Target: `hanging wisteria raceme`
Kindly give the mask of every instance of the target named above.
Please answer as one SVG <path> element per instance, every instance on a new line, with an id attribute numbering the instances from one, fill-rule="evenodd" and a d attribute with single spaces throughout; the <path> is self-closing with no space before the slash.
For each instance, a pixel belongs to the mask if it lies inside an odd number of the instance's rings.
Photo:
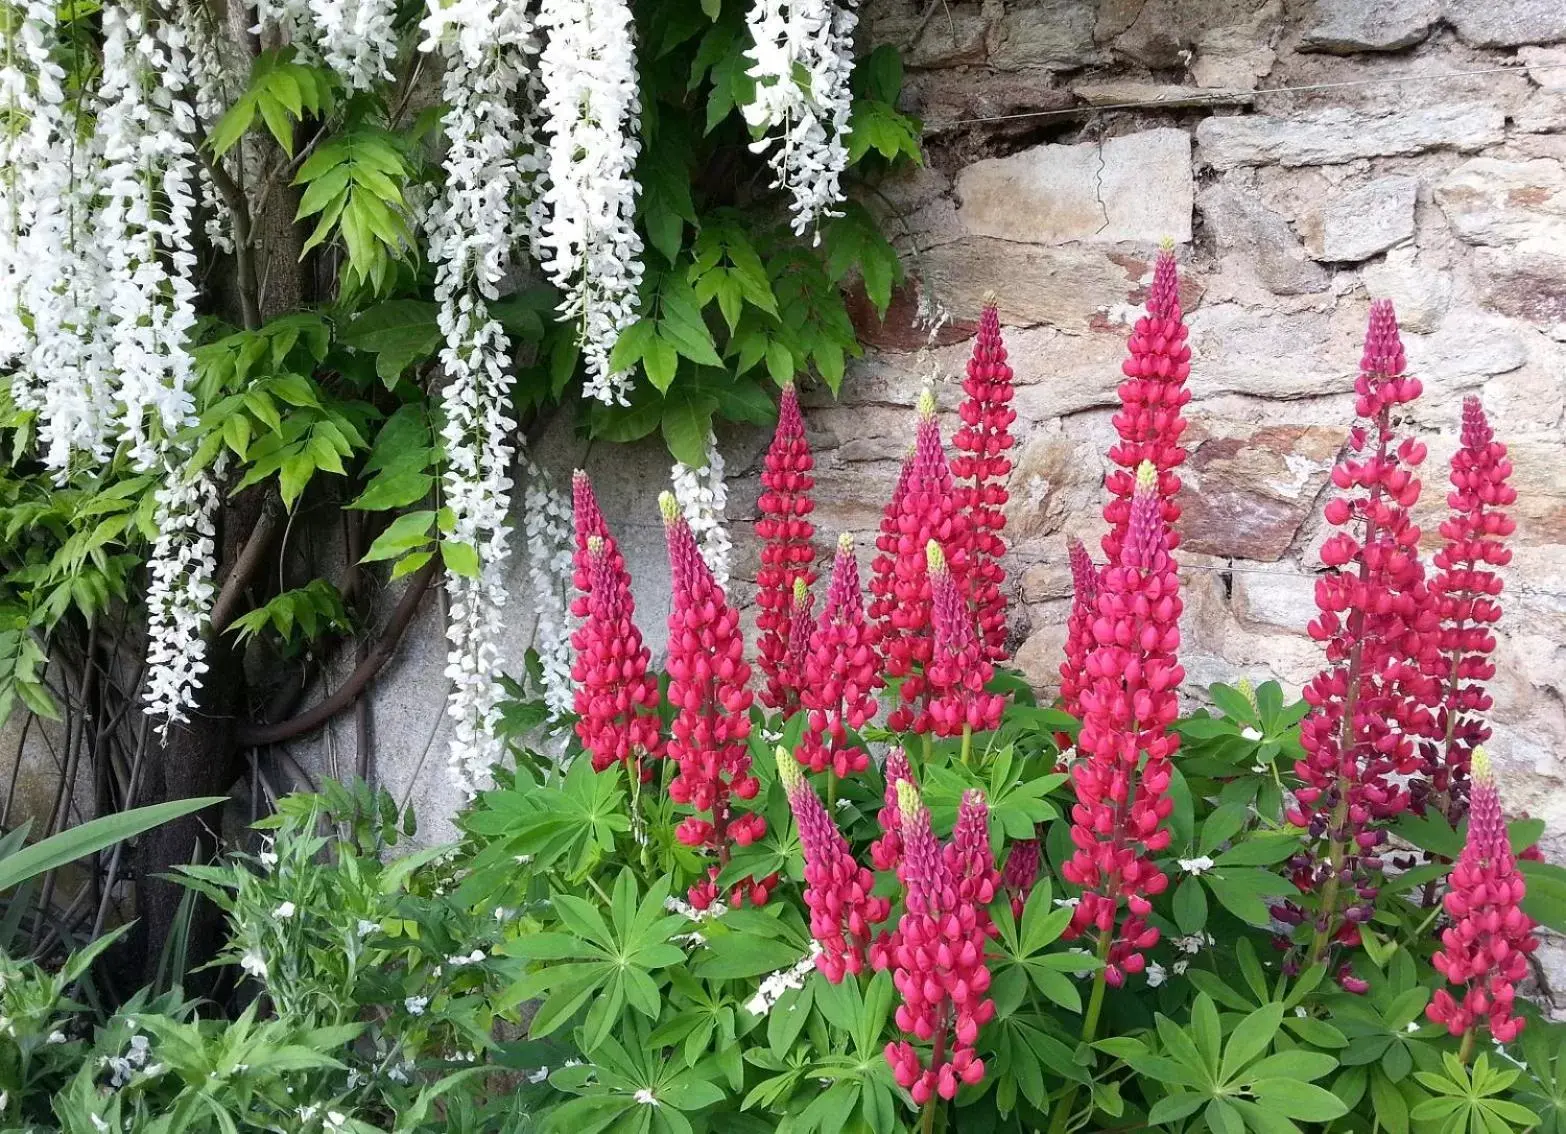
<path id="1" fill-rule="evenodd" d="M 677 461 L 670 470 L 673 494 L 698 543 L 702 557 L 720 587 L 727 588 L 732 548 L 732 542 L 724 522 L 727 499 L 727 486 L 724 475 L 725 465 L 714 436 L 709 433 L 705 466 L 696 469 Z"/>
<path id="2" fill-rule="evenodd" d="M 1440 618 L 1440 653 L 1432 657 L 1442 692 L 1433 722 L 1433 734 L 1425 742 L 1425 773 L 1433 798 L 1415 800 L 1422 806 L 1443 810 L 1455 825 L 1467 809 L 1469 757 L 1491 734 L 1483 716 L 1493 704 L 1484 684 L 1495 674 L 1491 655 L 1496 643 L 1492 628 L 1501 618 L 1499 599 L 1504 583 L 1496 569 L 1511 562 L 1511 552 L 1504 541 L 1516 528 L 1505 509 L 1516 501 L 1516 492 L 1508 482 L 1512 469 L 1505 445 L 1496 442 L 1478 397 L 1465 398 L 1460 446 L 1451 464 L 1450 516 L 1440 525 L 1444 543 L 1432 559 L 1436 570 L 1429 587 Z"/>
<path id="3" fill-rule="evenodd" d="M 53 128 L 64 99 L 61 70 L 49 56 L 56 34 L 54 4 L 33 2 L 22 5 L 0 5 L 0 130 L 0 366 L 11 366 L 28 352 L 32 338 L 23 315 L 25 282 L 30 269 L 21 248 L 41 202 L 36 180 L 53 147 L 66 139 Z"/>
<path id="4" fill-rule="evenodd" d="M 523 519 L 531 593 L 536 605 L 534 648 L 539 657 L 543 698 L 548 709 L 558 717 L 571 711 L 573 700 L 571 668 L 572 660 L 567 594 L 573 577 L 574 560 L 572 504 L 558 488 L 549 473 L 529 461 L 523 495 Z"/>
<path id="5" fill-rule="evenodd" d="M 212 15 L 205 3 L 176 4 L 176 14 L 187 43 L 191 62 L 195 110 L 198 119 L 209 129 L 221 118 L 231 104 L 240 84 L 236 77 L 237 68 L 231 67 L 227 55 L 228 42 L 212 24 Z M 235 252 L 233 217 L 205 162 L 197 164 L 197 183 L 205 236 L 213 248 L 231 255 Z"/>
<path id="6" fill-rule="evenodd" d="M 508 520 L 515 423 L 508 412 L 512 380 L 507 334 L 487 309 L 508 269 L 519 223 L 513 211 L 519 177 L 516 155 L 522 145 L 509 95 L 524 75 L 533 42 L 524 7 L 499 0 L 469 0 L 449 8 L 433 0 L 421 26 L 425 36 L 420 50 L 440 52 L 444 65 L 445 186 L 427 218 L 430 259 L 435 263 L 439 326 L 444 340 L 440 358 L 447 382 L 442 391 L 446 456 L 445 501 L 455 518 L 447 539 L 474 547 L 478 557 L 477 576 L 449 571 L 448 677 L 454 685 L 447 711 L 454 721 L 449 758 L 457 784 L 470 791 L 502 750 L 494 728 L 499 714 L 502 617 L 506 596 L 504 576 L 509 550 Z"/>
<path id="7" fill-rule="evenodd" d="M 215 548 L 214 514 L 222 496 L 218 486 L 222 467 L 192 476 L 171 463 L 156 494 L 155 524 L 158 534 L 149 562 L 146 713 L 158 718 L 158 733 L 165 736 L 172 723 L 187 721 L 187 709 L 194 708 L 203 673 L 207 672 L 205 631 L 214 594 Z"/>
<path id="8" fill-rule="evenodd" d="M 194 253 L 192 243 L 194 152 L 190 141 L 195 125 L 186 97 L 191 78 L 181 30 L 162 22 L 149 26 L 142 12 L 110 4 L 103 9 L 104 44 L 98 128 L 102 143 L 103 209 L 93 222 L 93 237 L 104 246 L 108 269 L 110 338 L 119 412 L 119 432 L 138 468 L 162 468 L 165 440 L 193 421 L 194 401 L 189 388 L 194 366 L 184 343 L 195 324 Z"/>
<path id="9" fill-rule="evenodd" d="M 397 53 L 397 39 L 394 27 L 396 0 L 258 0 L 256 32 L 269 27 L 281 32 L 301 59 L 312 61 L 318 58 L 334 70 L 352 90 L 366 90 L 377 81 L 390 81 L 393 77 L 390 66 Z M 490 6 L 483 0 L 460 0 L 458 7 L 489 10 Z"/>
<path id="10" fill-rule="evenodd" d="M 542 0 L 537 22 L 548 38 L 540 60 L 548 160 L 541 240 L 541 266 L 564 295 L 559 314 L 578 321 L 582 356 L 586 366 L 585 396 L 610 404 L 625 404 L 631 381 L 630 373 L 612 371 L 609 358 L 621 332 L 637 319 L 643 243 L 634 223 L 639 186 L 635 178 L 641 113 L 632 14 L 626 0 Z"/>
<path id="11" fill-rule="evenodd" d="M 771 185 L 791 194 L 792 227 L 797 236 L 816 229 L 842 200 L 841 176 L 849 158 L 846 144 L 852 100 L 849 80 L 853 69 L 852 35 L 859 19 L 852 3 L 833 0 L 753 0 L 745 19 L 754 45 L 744 53 L 753 62 L 746 74 L 756 82 L 754 98 L 741 109 L 753 133 L 763 134 L 751 145 L 752 152 L 767 153 L 776 178 Z"/>

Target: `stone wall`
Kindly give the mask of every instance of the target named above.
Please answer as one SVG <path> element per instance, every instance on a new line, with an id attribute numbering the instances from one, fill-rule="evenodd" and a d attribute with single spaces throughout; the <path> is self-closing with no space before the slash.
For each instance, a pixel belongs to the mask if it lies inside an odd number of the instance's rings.
<path id="1" fill-rule="evenodd" d="M 1137 315 L 1158 241 L 1172 238 L 1183 266 L 1194 359 L 1183 556 L 1188 598 L 1185 657 L 1193 696 L 1213 680 L 1278 678 L 1293 691 L 1321 664 L 1320 650 L 1306 637 L 1326 478 L 1352 421 L 1351 391 L 1369 299 L 1391 296 L 1402 316 L 1409 359 L 1427 385 L 1412 422 L 1430 443 L 1422 521 L 1434 533 L 1463 395 L 1479 392 L 1516 461 L 1517 527 L 1495 683 L 1495 753 L 1510 804 L 1548 819 L 1557 854 L 1566 831 L 1566 309 L 1566 6 L 1557 0 L 1040 0 L 1033 3 L 871 0 L 863 16 L 868 40 L 899 44 L 909 63 L 906 105 L 926 121 L 929 164 L 872 195 L 916 274 L 883 323 L 862 310 L 866 357 L 853 366 L 839 401 L 813 391 L 806 416 L 818 458 L 820 547 L 841 531 L 872 533 L 911 436 L 917 389 L 934 371 L 949 415 L 983 293 L 996 289 L 1018 382 L 1019 438 L 1009 514 L 1016 659 L 1043 692 L 1054 687 L 1069 597 L 1065 539 L 1078 535 L 1096 549 L 1105 451 L 1127 329 Z M 377 763 L 383 778 L 434 818 L 454 801 L 444 778 L 440 614 L 429 609 L 376 694 Z M 654 500 L 669 472 L 662 446 L 585 446 L 559 422 L 539 452 L 560 473 L 585 462 L 634 567 L 641 624 L 656 647 L 667 608 L 667 573 Z M 740 430 L 722 435 L 731 478 L 736 595 L 748 603 L 757 560 L 749 532 L 765 435 Z M 915 316 L 921 296 L 951 312 L 927 356 Z M 351 723 L 312 755 L 326 767 L 352 751 Z M 517 565 L 517 650 L 530 642 L 524 570 Z"/>

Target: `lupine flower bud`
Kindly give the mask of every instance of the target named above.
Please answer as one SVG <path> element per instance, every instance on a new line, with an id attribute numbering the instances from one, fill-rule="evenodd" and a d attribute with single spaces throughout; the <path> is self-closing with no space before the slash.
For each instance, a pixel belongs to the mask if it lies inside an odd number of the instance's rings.
<path id="1" fill-rule="evenodd" d="M 1002 534 L 1009 495 L 1006 486 L 1012 465 L 1009 452 L 1014 443 L 1010 430 L 1016 416 L 1011 404 L 1014 395 L 1012 370 L 1007 363 L 994 295 L 986 298 L 964 383 L 966 397 L 959 409 L 962 424 L 952 438 L 956 454 L 951 463 L 960 505 L 969 523 L 968 568 L 964 595 L 976 616 L 978 637 L 988 660 L 993 663 L 1005 657 L 1007 607 L 1003 561 L 1006 548 Z"/>
<path id="2" fill-rule="evenodd" d="M 800 697 L 808 716 L 797 757 L 815 773 L 831 769 L 840 779 L 863 771 L 868 765 L 868 754 L 847 744 L 847 730 L 861 728 L 875 714 L 876 692 L 883 685 L 877 648 L 880 640 L 879 626 L 866 620 L 851 535 L 840 536 L 824 610 L 810 635 L 805 657 Z"/>
<path id="3" fill-rule="evenodd" d="M 665 524 L 673 584 L 668 647 L 669 700 L 675 711 L 667 753 L 680 769 L 669 785 L 670 798 L 698 812 L 681 823 L 675 833 L 684 845 L 712 849 L 725 859 L 731 843 L 745 847 L 765 833 L 765 820 L 757 813 L 735 814 L 733 799 L 753 799 L 760 785 L 751 771 L 747 739 L 750 728 L 749 666 L 745 662 L 738 617 L 714 579 L 672 494 L 662 493 L 659 501 Z"/>
<path id="4" fill-rule="evenodd" d="M 929 689 L 928 710 L 932 732 L 940 736 L 957 736 L 966 728 L 976 732 L 998 728 L 1004 706 L 1004 696 L 987 692 L 985 687 L 994 673 L 975 634 L 972 616 L 950 572 L 941 545 L 931 539 L 926 548 L 927 568 L 932 590 L 933 651 L 925 673 Z"/>
<path id="5" fill-rule="evenodd" d="M 1008 897 L 1014 917 L 1021 918 L 1024 908 L 1038 877 L 1041 861 L 1040 845 L 1037 839 L 1019 840 L 1012 845 L 1001 875 L 1001 885 Z"/>
<path id="6" fill-rule="evenodd" d="M 882 808 L 878 814 L 878 821 L 883 832 L 882 838 L 872 843 L 871 850 L 872 862 L 876 870 L 892 870 L 901 863 L 904 850 L 898 792 L 900 783 L 912 781 L 912 772 L 905 753 L 901 747 L 893 747 L 888 751 L 884 767 L 885 785 Z"/>
<path id="7" fill-rule="evenodd" d="M 629 593 L 630 579 L 623 557 L 610 533 L 586 472 L 578 468 L 573 472 L 572 485 L 575 548 L 573 558 L 573 585 L 577 593 L 571 604 L 571 613 L 578 618 L 587 616 L 593 569 L 587 546 L 589 538 L 598 537 L 604 541 L 605 554 L 610 562 L 612 572 Z"/>
<path id="8" fill-rule="evenodd" d="M 1457 998 L 1447 988 L 1437 990 L 1425 1012 L 1430 1020 L 1446 1026 L 1453 1036 L 1484 1027 L 1498 1042 L 1511 1042 L 1521 1031 L 1527 1021 L 1513 1012 L 1516 984 L 1528 975 L 1528 955 L 1538 948 L 1531 919 L 1520 909 L 1527 887 L 1513 857 L 1489 760 L 1481 746 L 1471 753 L 1472 785 L 1467 838 L 1463 852 L 1452 869 L 1444 905 L 1454 923 L 1441 934 L 1442 948 L 1431 957 L 1433 966 L 1462 991 Z"/>
<path id="9" fill-rule="evenodd" d="M 758 663 L 766 679 L 762 702 L 772 708 L 787 709 L 797 704 L 797 689 L 789 685 L 782 671 L 787 658 L 795 583 L 802 579 L 807 588 L 815 582 L 811 493 L 813 463 L 793 382 L 782 389 L 776 433 L 765 458 L 756 534 L 761 545 L 757 584 Z"/>
<path id="10" fill-rule="evenodd" d="M 1077 852 L 1062 868 L 1063 876 L 1084 890 L 1065 936 L 1074 938 L 1088 932 L 1116 935 L 1108 954 L 1107 980 L 1115 987 L 1145 966 L 1144 952 L 1158 942 L 1158 930 L 1147 925 L 1151 898 L 1167 888 L 1167 878 L 1155 864 L 1155 856 L 1169 846 L 1171 759 L 1180 741 L 1171 726 L 1178 713 L 1176 691 L 1185 674 L 1177 660 L 1181 606 L 1178 576 L 1169 550 L 1156 466 L 1145 461 L 1138 469 L 1119 562 L 1106 567 L 1100 579 L 1081 701 L 1083 722 L 1077 745 L 1082 757 L 1070 768 L 1077 791 L 1071 836 Z M 1116 934 L 1122 900 L 1128 911 Z"/>
<path id="11" fill-rule="evenodd" d="M 1064 711 L 1080 720 L 1082 713 L 1080 699 L 1082 690 L 1087 683 L 1086 661 L 1093 644 L 1092 627 L 1096 614 L 1099 573 L 1082 541 L 1074 539 L 1069 543 L 1069 555 L 1073 586 L 1073 602 L 1068 618 L 1064 660 L 1060 668 L 1061 683 L 1060 688 L 1061 706 Z M 1065 734 L 1057 734 L 1057 742 L 1063 749 L 1070 739 Z"/>
<path id="12" fill-rule="evenodd" d="M 802 576 L 794 580 L 788 631 L 788 649 L 777 674 L 778 684 L 785 694 L 781 708 L 786 718 L 800 709 L 800 697 L 805 681 L 805 667 L 813 621 L 810 615 L 813 599 Z"/>
<path id="13" fill-rule="evenodd" d="M 899 779 L 897 791 L 905 854 L 898 874 L 905 888 L 905 911 L 892 938 L 871 951 L 874 965 L 892 969 L 894 985 L 903 999 L 894 1016 L 899 1029 L 932 1048 L 927 1061 L 911 1040 L 889 1043 L 884 1051 L 895 1078 L 921 1107 L 933 1097 L 952 1099 L 962 1085 L 981 1082 L 985 1069 L 974 1048 L 980 1028 L 994 1016 L 995 1004 L 986 996 L 991 978 L 985 963 L 987 915 L 977 897 L 995 891 L 994 868 L 987 837 L 978 834 L 986 822 L 982 795 L 965 800 L 968 819 L 958 818 L 964 834 L 943 850 L 931 829 L 930 816 L 911 781 Z"/>
<path id="14" fill-rule="evenodd" d="M 776 752 L 779 776 L 796 820 L 805 859 L 805 902 L 810 914 L 811 934 L 821 947 L 815 964 L 831 983 L 839 983 L 846 974 L 858 974 L 863 969 L 874 926 L 886 920 L 890 912 L 890 900 L 873 895 L 874 875 L 855 860 L 849 844 L 801 772 L 796 759 L 780 746 Z"/>
<path id="15" fill-rule="evenodd" d="M 1176 500 L 1181 482 L 1175 471 L 1185 461 L 1186 451 L 1179 445 L 1187 423 L 1181 413 L 1191 396 L 1185 384 L 1190 372 L 1190 351 L 1186 343 L 1188 333 L 1178 295 L 1177 265 L 1171 249 L 1165 248 L 1157 257 L 1154 280 L 1146 302 L 1146 313 L 1136 324 L 1128 344 L 1129 358 L 1122 364 L 1126 380 L 1119 386 L 1120 409 L 1113 419 L 1120 441 L 1110 449 L 1109 457 L 1116 467 L 1105 480 L 1111 498 L 1104 512 L 1110 528 L 1102 543 L 1110 565 L 1118 562 L 1129 524 L 1137 469 L 1149 461 L 1157 471 L 1157 492 L 1169 550 L 1179 546 L 1174 527 L 1181 513 Z"/>
<path id="16" fill-rule="evenodd" d="M 634 621 L 634 602 L 623 568 L 612 557 L 612 544 L 606 536 L 590 535 L 585 542 L 589 588 L 583 598 L 586 604 L 584 623 L 571 635 L 575 654 L 571 675 L 575 685 L 574 708 L 578 718 L 575 729 L 591 759 L 594 770 L 601 772 L 618 762 L 624 762 L 631 774 L 651 779 L 651 766 L 643 759 L 660 755 L 657 681 L 648 672 L 649 652 Z"/>
<path id="17" fill-rule="evenodd" d="M 1301 782 L 1290 819 L 1315 841 L 1315 862 L 1294 872 L 1295 885 L 1306 891 L 1343 885 L 1333 872 L 1347 873 L 1351 885 L 1373 885 L 1363 850 L 1380 839 L 1377 827 L 1409 807 L 1408 778 L 1422 766 L 1413 738 L 1430 735 L 1434 719 L 1429 708 L 1439 695 L 1438 683 L 1428 675 L 1439 666 L 1439 621 L 1417 552 L 1420 533 L 1409 517 L 1421 487 L 1413 474 L 1426 452 L 1412 437 L 1399 441 L 1392 426 L 1392 411 L 1418 397 L 1421 383 L 1402 374 L 1404 355 L 1390 302 L 1372 303 L 1362 373 L 1356 383 L 1356 407 L 1363 421 L 1351 432 L 1348 450 L 1331 475 L 1341 495 L 1328 504 L 1326 517 L 1338 530 L 1322 547 L 1322 560 L 1331 570 L 1317 578 L 1316 599 L 1321 615 L 1307 627 L 1311 636 L 1325 644 L 1328 666 L 1303 691 L 1310 708 L 1300 727 L 1305 756 L 1295 766 Z M 1359 930 L 1332 907 L 1318 911 L 1328 938 L 1351 946 L 1359 943 Z"/>
<path id="18" fill-rule="evenodd" d="M 1499 600 L 1504 582 L 1495 569 L 1510 563 L 1511 553 L 1504 541 L 1516 528 L 1504 509 L 1515 502 L 1517 492 L 1507 483 L 1512 469 L 1505 446 L 1496 442 L 1478 397 L 1465 398 L 1460 447 L 1452 459 L 1449 504 L 1452 512 L 1439 529 L 1444 542 L 1433 558 L 1436 573 L 1429 588 L 1440 618 L 1438 665 L 1433 675 L 1440 684 L 1441 700 L 1434 716 L 1432 735 L 1424 745 L 1427 778 L 1435 803 L 1454 824 L 1466 812 L 1470 753 L 1491 736 L 1483 715 L 1493 704 L 1483 684 L 1495 674 L 1490 655 L 1496 643 L 1491 629 L 1502 615 Z"/>
<path id="19" fill-rule="evenodd" d="M 872 615 L 880 616 L 887 677 L 903 678 L 899 688 L 901 704 L 891 713 L 887 724 L 895 731 L 927 732 L 932 727 L 928 710 L 929 688 L 924 674 L 933 650 L 932 607 L 933 595 L 925 548 L 932 538 L 950 550 L 949 570 L 962 587 L 966 568 L 967 518 L 959 508 L 952 476 L 941 442 L 933 392 L 927 389 L 919 399 L 919 423 L 915 449 L 899 494 L 895 516 L 890 512 L 877 546 L 885 553 L 886 571 L 882 573 L 880 557 L 873 585 Z"/>

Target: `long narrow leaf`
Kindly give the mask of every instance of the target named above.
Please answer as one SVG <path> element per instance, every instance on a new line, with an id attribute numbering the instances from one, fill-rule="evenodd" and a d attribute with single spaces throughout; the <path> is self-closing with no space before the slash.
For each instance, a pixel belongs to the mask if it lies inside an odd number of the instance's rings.
<path id="1" fill-rule="evenodd" d="M 92 820 L 38 842 L 0 861 L 0 892 L 8 890 L 31 878 L 151 829 L 164 823 L 224 801 L 224 797 L 202 797 L 163 803 L 130 810 Z"/>

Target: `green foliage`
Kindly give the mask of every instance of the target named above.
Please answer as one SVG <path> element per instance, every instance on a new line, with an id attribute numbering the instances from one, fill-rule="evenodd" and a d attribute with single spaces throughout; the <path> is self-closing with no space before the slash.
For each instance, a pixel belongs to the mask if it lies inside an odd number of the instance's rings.
<path id="1" fill-rule="evenodd" d="M 0 892 L 9 890 L 48 871 L 77 860 L 174 819 L 223 802 L 221 797 L 172 801 L 129 810 L 93 819 L 0 858 Z"/>

